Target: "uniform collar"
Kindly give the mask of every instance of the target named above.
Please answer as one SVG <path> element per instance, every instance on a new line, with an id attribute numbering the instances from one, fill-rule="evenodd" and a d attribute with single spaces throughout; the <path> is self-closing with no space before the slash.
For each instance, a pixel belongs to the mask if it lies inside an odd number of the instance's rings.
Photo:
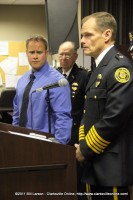
<path id="1" fill-rule="evenodd" d="M 97 67 L 103 58 L 106 54 L 114 45 L 112 45 L 110 46 L 103 51 L 95 60 L 96 66 Z"/>
<path id="2" fill-rule="evenodd" d="M 70 71 L 64 72 L 64 70 L 62 70 L 64 76 L 65 73 L 66 75 L 66 79 L 68 77 L 71 72 L 73 67 L 72 67 L 68 70 Z"/>

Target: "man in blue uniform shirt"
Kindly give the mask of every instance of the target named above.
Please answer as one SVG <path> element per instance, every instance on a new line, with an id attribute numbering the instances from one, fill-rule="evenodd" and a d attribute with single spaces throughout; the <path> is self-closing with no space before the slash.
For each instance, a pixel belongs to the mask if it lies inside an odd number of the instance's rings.
<path id="1" fill-rule="evenodd" d="M 22 104 L 23 95 L 26 87 L 30 80 L 30 76 L 33 72 L 35 78 L 31 87 L 29 95 L 29 99 L 28 106 L 26 112 L 26 122 L 25 127 L 30 129 L 37 130 L 44 132 L 49 132 L 48 113 L 48 105 L 47 101 L 48 95 L 47 90 L 37 91 L 39 92 L 32 92 L 37 89 L 57 82 L 64 77 L 59 72 L 50 66 L 47 61 L 48 52 L 47 47 L 47 41 L 41 36 L 36 35 L 26 40 L 26 51 L 29 63 L 32 69 L 22 76 L 17 85 L 16 91 L 16 95 L 14 99 L 13 125 L 20 125 L 20 119 Z M 51 130 L 51 134 L 53 134 L 56 140 L 63 144 L 67 144 L 71 137 L 72 118 L 71 117 L 71 103 L 69 83 L 64 87 L 58 87 L 50 89 L 49 90 L 50 105 L 51 111 L 50 118 Z"/>

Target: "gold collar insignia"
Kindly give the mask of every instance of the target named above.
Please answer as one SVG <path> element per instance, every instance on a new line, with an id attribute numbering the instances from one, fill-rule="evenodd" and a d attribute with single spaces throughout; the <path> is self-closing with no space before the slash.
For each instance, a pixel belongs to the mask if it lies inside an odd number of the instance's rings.
<path id="1" fill-rule="evenodd" d="M 102 78 L 102 74 L 98 74 L 96 80 L 95 85 L 97 88 L 100 84 L 103 77 Z"/>

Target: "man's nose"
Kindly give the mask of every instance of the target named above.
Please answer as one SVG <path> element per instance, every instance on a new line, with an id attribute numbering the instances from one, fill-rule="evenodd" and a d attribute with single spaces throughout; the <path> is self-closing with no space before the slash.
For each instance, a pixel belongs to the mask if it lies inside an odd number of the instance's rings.
<path id="1" fill-rule="evenodd" d="M 85 43 L 84 42 L 84 40 L 83 36 L 80 40 L 81 44 Z"/>
<path id="2" fill-rule="evenodd" d="M 67 56 L 64 54 L 62 55 L 62 59 L 66 59 Z"/>
<path id="3" fill-rule="evenodd" d="M 35 59 L 38 58 L 38 53 L 36 51 L 33 56 Z"/>

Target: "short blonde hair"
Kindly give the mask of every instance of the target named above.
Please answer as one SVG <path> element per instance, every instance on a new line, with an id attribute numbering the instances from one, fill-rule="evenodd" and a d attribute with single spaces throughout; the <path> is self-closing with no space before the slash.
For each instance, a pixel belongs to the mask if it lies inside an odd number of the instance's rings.
<path id="1" fill-rule="evenodd" d="M 36 35 L 38 34 L 34 35 L 33 35 L 29 37 L 26 41 L 26 48 L 28 48 L 28 45 L 30 41 L 42 41 L 44 43 L 45 49 L 46 51 L 48 47 L 48 45 L 47 40 L 41 35 Z"/>

